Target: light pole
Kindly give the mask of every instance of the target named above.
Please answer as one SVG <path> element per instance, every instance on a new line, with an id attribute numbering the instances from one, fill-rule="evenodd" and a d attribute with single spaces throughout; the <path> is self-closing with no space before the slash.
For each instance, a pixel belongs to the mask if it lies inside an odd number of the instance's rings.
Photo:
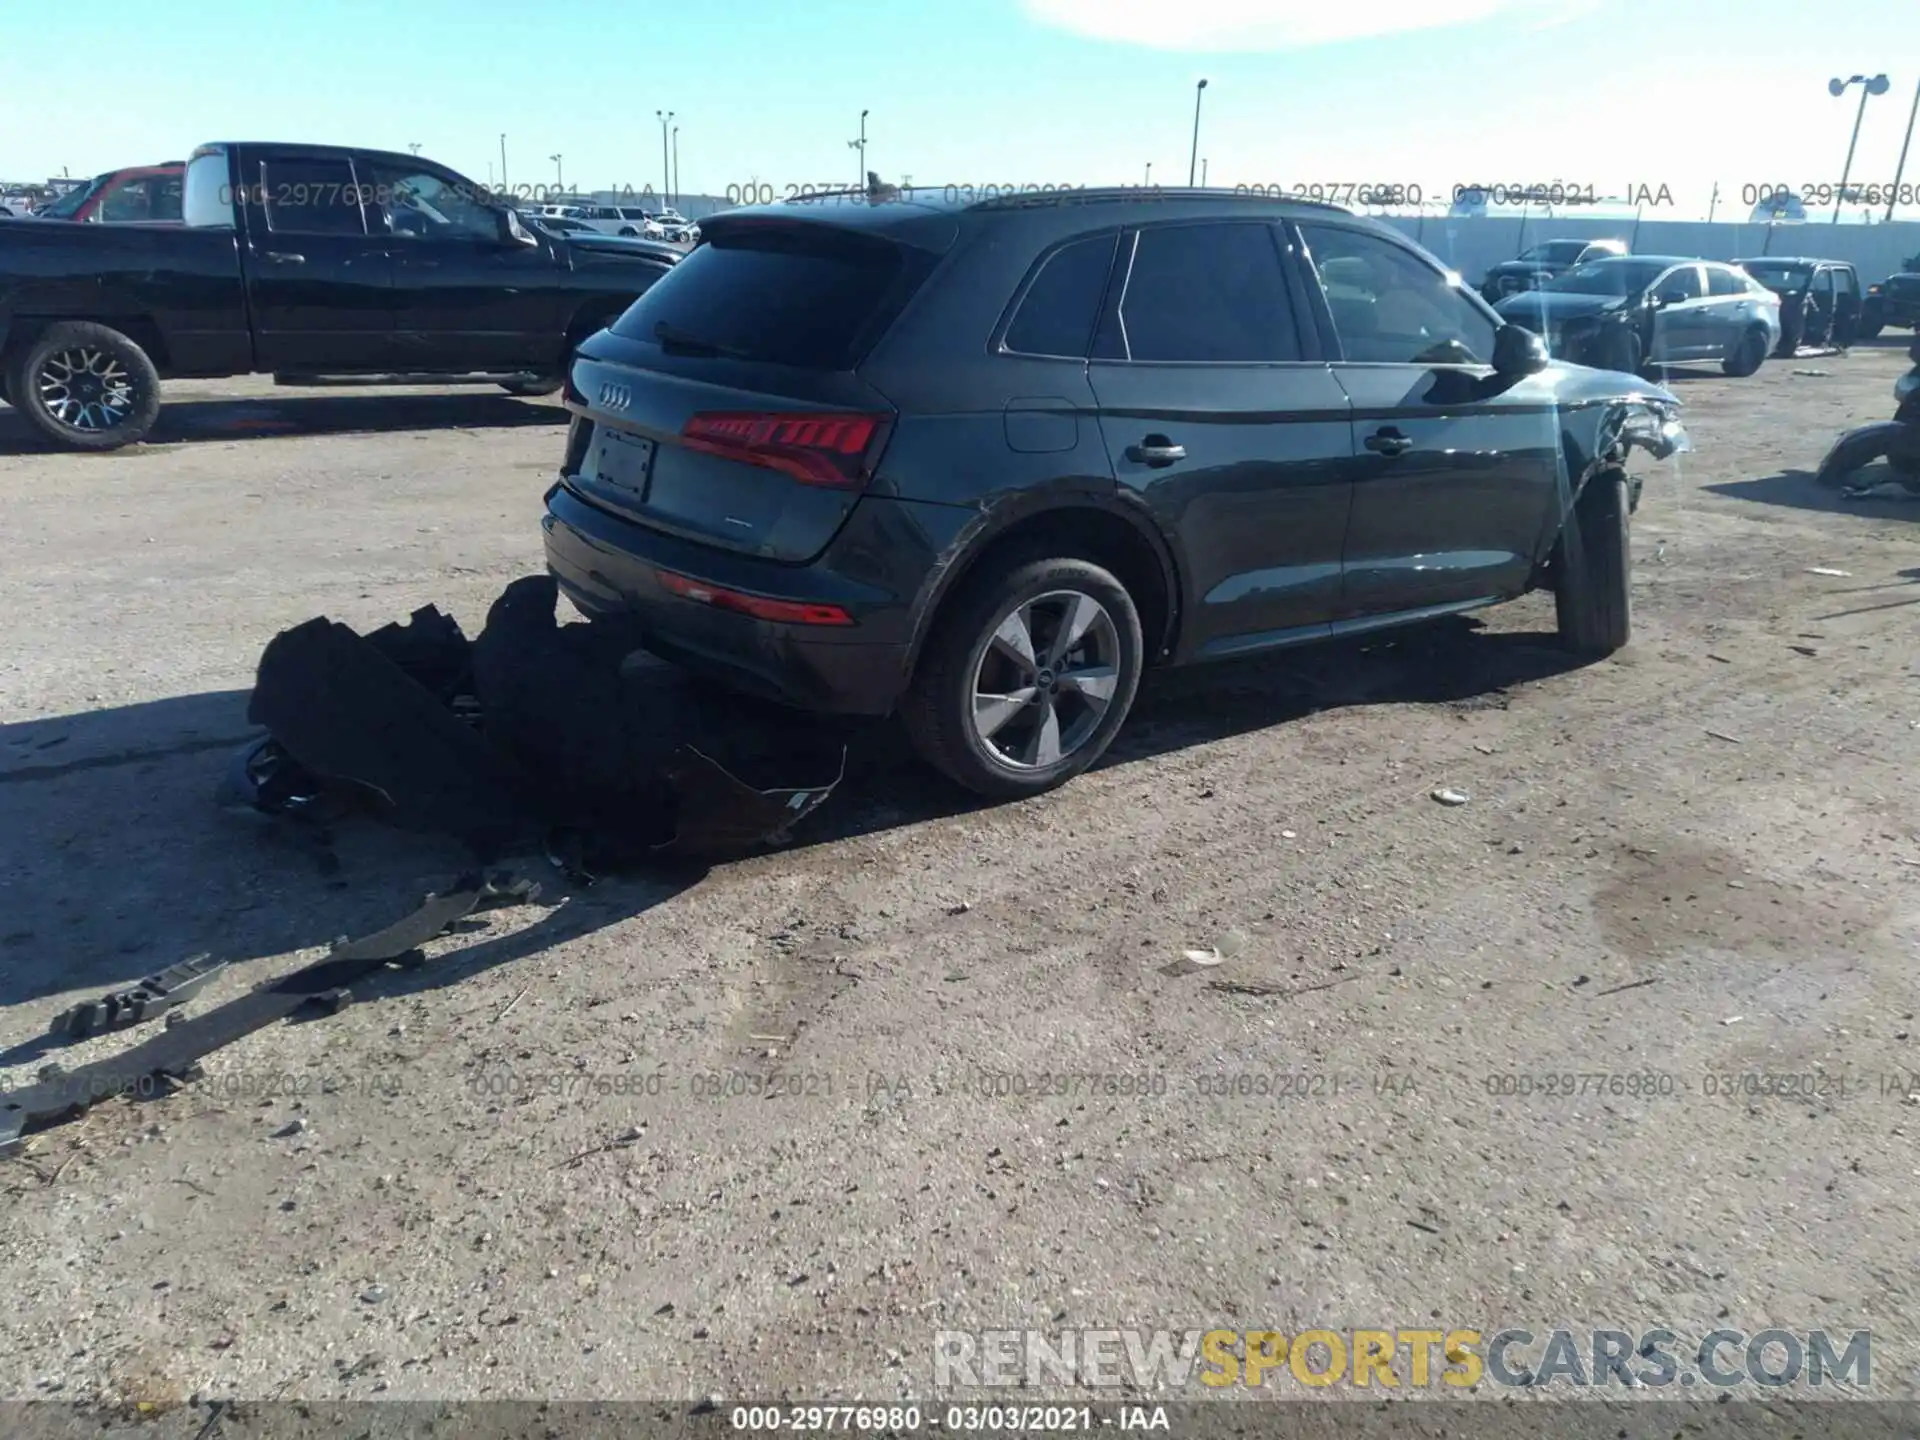
<path id="1" fill-rule="evenodd" d="M 1152 162 L 1148 161 L 1145 165 L 1145 174 L 1143 182 L 1143 186 L 1150 186 L 1151 182 L 1151 174 Z"/>
<path id="2" fill-rule="evenodd" d="M 1885 93 L 1891 86 L 1886 74 L 1868 76 L 1857 74 L 1846 80 L 1835 78 L 1829 81 L 1829 93 L 1836 98 L 1841 97 L 1850 86 L 1857 83 L 1863 89 L 1836 200 L 1832 223 L 1837 224 L 1841 211 L 1866 103 L 1870 96 Z"/>
<path id="3" fill-rule="evenodd" d="M 507 186 L 508 175 L 507 167 L 506 134 L 502 132 L 499 137 L 500 149 L 500 182 L 503 189 Z"/>
<path id="4" fill-rule="evenodd" d="M 866 123 L 869 110 L 863 109 L 860 113 L 858 138 L 848 142 L 849 146 L 857 152 L 858 158 L 857 188 L 865 189 L 867 180 L 866 152 L 867 148 Z"/>
<path id="5" fill-rule="evenodd" d="M 420 142 L 409 142 L 409 147 L 410 151 L 413 155 L 417 156 L 421 148 Z"/>
<path id="6" fill-rule="evenodd" d="M 666 192 L 670 192 L 672 187 L 669 153 L 669 127 L 674 117 L 674 111 L 655 111 L 662 128 L 663 198 Z M 666 198 L 664 202 L 670 204 L 670 198 Z"/>
<path id="7" fill-rule="evenodd" d="M 555 153 L 549 157 L 556 164 L 556 192 L 564 194 L 564 182 L 562 170 L 562 161 L 563 157 L 561 153 Z"/>
<path id="8" fill-rule="evenodd" d="M 1920 83 L 1916 83 L 1915 97 L 1894 178 L 1886 218 L 1890 222 L 1893 218 L 1895 205 L 1904 173 L 1904 168 L 1913 136 L 1916 120 L 1920 120 Z"/>
<path id="9" fill-rule="evenodd" d="M 1201 186 L 1204 188 L 1207 184 L 1207 172 L 1208 162 L 1207 158 L 1202 157 L 1201 164 Z"/>
<path id="10" fill-rule="evenodd" d="M 1205 77 L 1197 80 L 1195 107 L 1191 149 L 1188 187 L 1192 188 L 1195 182 L 1195 164 L 1197 157 L 1197 148 L 1202 96 L 1209 82 Z"/>
<path id="11" fill-rule="evenodd" d="M 670 171 L 672 194 L 670 198 L 670 203 L 677 206 L 677 201 L 679 197 L 678 184 L 678 161 L 677 140 L 680 126 L 675 125 L 672 131 L 672 158 Z"/>

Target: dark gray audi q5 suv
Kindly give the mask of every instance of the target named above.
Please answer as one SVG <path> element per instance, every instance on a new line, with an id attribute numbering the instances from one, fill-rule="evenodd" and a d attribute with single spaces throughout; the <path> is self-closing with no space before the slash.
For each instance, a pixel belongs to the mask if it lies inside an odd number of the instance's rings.
<path id="1" fill-rule="evenodd" d="M 790 705 L 842 715 L 900 713 L 921 753 L 963 785 L 990 795 L 1027 795 L 1055 786 L 1097 760 L 1125 718 L 1144 667 L 1234 656 L 1471 609 L 1550 585 L 1568 646 L 1604 654 L 1628 640 L 1628 448 L 1664 457 L 1688 446 L 1672 394 L 1635 376 L 1549 363 L 1537 336 L 1502 322 L 1460 279 L 1392 229 L 1333 207 L 1213 191 L 1082 190 L 977 202 L 860 192 L 724 213 L 705 223 L 704 242 L 610 327 L 579 347 L 565 394 L 573 425 L 543 523 L 549 568 L 584 614 L 637 620 L 648 648 Z"/>

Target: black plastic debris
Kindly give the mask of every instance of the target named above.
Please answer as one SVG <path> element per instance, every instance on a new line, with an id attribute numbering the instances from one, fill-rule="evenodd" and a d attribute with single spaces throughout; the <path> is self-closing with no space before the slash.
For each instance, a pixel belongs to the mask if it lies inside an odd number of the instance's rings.
<path id="1" fill-rule="evenodd" d="M 0 1157 L 16 1151 L 26 1134 L 72 1117 L 113 1096 L 151 1098 L 198 1077 L 202 1058 L 268 1025 L 310 1007 L 333 1013 L 352 1001 L 351 986 L 390 965 L 409 963 L 421 946 L 467 915 L 500 906 L 533 903 L 540 895 L 538 884 L 504 871 L 491 875 L 471 874 L 458 877 L 446 890 L 428 895 L 415 911 L 370 936 L 337 942 L 325 958 L 176 1025 L 120 1053 L 70 1070 L 56 1065 L 45 1067 L 37 1085 L 0 1093 Z"/>
<path id="2" fill-rule="evenodd" d="M 470 643 L 453 620 L 432 606 L 365 636 L 321 617 L 276 636 L 263 654 L 248 716 L 271 733 L 238 756 L 227 789 L 268 813 L 332 818 L 350 805 L 371 809 L 402 828 L 453 835 L 484 860 L 541 849 L 580 878 L 670 855 L 712 860 L 777 841 L 827 799 L 844 774 L 845 747 L 824 723 L 717 689 L 640 651 L 638 634 L 615 624 L 557 624 L 554 580 L 538 575 L 511 583 L 491 608 L 485 630 Z"/>

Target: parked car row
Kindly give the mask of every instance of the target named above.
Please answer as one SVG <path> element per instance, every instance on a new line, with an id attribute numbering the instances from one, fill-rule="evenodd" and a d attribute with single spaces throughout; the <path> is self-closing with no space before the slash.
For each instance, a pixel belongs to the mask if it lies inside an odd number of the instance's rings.
<path id="1" fill-rule="evenodd" d="M 654 212 L 640 207 L 586 204 L 548 203 L 523 211 L 523 215 L 540 220 L 562 220 L 582 228 L 627 238 L 643 238 L 678 244 L 699 241 L 699 226 L 670 208 Z"/>
<path id="2" fill-rule="evenodd" d="M 1752 332 L 1773 330 L 1770 354 L 1791 357 L 1801 346 L 1838 347 L 1878 335 L 1888 324 L 1920 328 L 1920 255 L 1905 263 L 1901 272 L 1863 290 L 1857 269 L 1849 263 L 1812 257 L 1765 256 L 1720 263 L 1693 257 L 1628 257 L 1626 242 L 1613 238 L 1543 240 L 1488 270 L 1479 289 L 1488 302 L 1503 306 L 1512 297 L 1546 290 L 1549 298 L 1521 301 L 1503 312 L 1538 329 L 1560 355 L 1611 365 L 1706 359 L 1722 360 L 1732 374 L 1746 374 Z M 1777 330 L 1753 313 L 1755 296 L 1730 270 L 1748 275 L 1778 300 Z M 1588 301 L 1552 298 L 1569 294 L 1589 296 Z M 1651 312 L 1663 309 L 1671 313 L 1656 321 Z"/>

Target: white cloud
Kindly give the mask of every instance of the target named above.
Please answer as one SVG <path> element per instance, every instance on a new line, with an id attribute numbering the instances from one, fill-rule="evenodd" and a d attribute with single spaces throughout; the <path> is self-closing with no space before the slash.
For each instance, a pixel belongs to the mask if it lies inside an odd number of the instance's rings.
<path id="1" fill-rule="evenodd" d="M 1412 30 L 1461 26 L 1503 17 L 1529 28 L 1558 23 L 1594 8 L 1601 0 L 1348 0 L 1344 5 L 1330 0 L 1129 0 L 1023 0 L 1030 16 L 1039 22 L 1088 37 L 1169 50 L 1204 52 L 1285 50 Z"/>

